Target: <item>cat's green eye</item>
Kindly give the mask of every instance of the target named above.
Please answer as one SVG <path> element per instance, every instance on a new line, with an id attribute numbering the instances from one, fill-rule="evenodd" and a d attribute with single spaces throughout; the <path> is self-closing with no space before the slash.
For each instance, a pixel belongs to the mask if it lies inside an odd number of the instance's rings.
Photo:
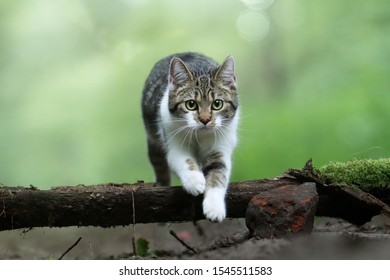
<path id="1" fill-rule="evenodd" d="M 222 109 L 224 103 L 223 102 L 221 99 L 216 99 L 212 104 L 212 109 L 214 110 L 218 110 Z"/>
<path id="2" fill-rule="evenodd" d="M 191 111 L 193 111 L 197 109 L 198 107 L 198 106 L 195 100 L 187 100 L 185 103 L 186 108 Z"/>

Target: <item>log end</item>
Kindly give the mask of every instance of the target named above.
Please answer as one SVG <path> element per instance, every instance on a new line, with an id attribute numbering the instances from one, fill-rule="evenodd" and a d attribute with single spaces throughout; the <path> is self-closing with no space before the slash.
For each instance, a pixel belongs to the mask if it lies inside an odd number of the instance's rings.
<path id="1" fill-rule="evenodd" d="M 290 236 L 295 234 L 310 233 L 313 231 L 314 218 L 318 201 L 318 196 L 315 183 L 306 183 L 299 185 L 287 185 L 266 191 L 253 197 L 249 202 L 246 213 L 246 225 L 253 237 L 262 238 L 277 238 Z"/>

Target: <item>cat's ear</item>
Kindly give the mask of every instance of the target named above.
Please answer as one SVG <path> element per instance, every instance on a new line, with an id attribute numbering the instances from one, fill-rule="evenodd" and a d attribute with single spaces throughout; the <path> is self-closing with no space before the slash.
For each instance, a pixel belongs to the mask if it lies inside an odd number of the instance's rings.
<path id="1" fill-rule="evenodd" d="M 225 86 L 227 86 L 233 89 L 235 89 L 237 85 L 235 73 L 235 64 L 234 59 L 232 56 L 228 56 L 224 61 L 221 66 L 220 66 L 216 69 L 215 78 L 217 80 L 221 80 Z"/>
<path id="2" fill-rule="evenodd" d="M 172 58 L 172 59 L 170 63 L 169 70 L 169 86 L 171 90 L 172 90 L 183 84 L 187 81 L 192 79 L 192 75 L 191 73 L 185 64 L 182 60 L 176 57 Z"/>

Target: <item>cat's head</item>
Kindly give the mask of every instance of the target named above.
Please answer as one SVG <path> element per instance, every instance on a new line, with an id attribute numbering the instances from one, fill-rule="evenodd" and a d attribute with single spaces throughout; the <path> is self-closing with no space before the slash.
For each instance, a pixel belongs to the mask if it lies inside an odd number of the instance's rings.
<path id="1" fill-rule="evenodd" d="M 231 121 L 236 114 L 238 106 L 238 98 L 236 88 L 235 65 L 234 60 L 232 56 L 228 56 L 220 66 L 210 69 L 205 73 L 200 73 L 192 70 L 180 59 L 176 57 L 171 60 L 169 71 L 169 110 L 173 118 L 178 119 L 186 119 L 188 127 L 201 129 L 222 127 L 225 123 Z"/>

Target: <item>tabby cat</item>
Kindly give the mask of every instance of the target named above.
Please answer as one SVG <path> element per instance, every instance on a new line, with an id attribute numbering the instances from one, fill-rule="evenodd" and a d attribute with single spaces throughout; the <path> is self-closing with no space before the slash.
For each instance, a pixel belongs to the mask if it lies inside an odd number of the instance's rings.
<path id="1" fill-rule="evenodd" d="M 181 53 L 169 56 L 156 63 L 145 83 L 142 101 L 142 113 L 147 136 L 148 152 L 150 161 L 153 166 L 157 182 L 165 186 L 170 186 L 171 170 L 179 177 L 185 190 L 195 196 L 204 193 L 203 206 L 203 212 L 207 219 L 220 222 L 226 217 L 225 196 L 231 171 L 231 157 L 237 141 L 236 133 L 238 122 L 238 97 L 236 89 L 235 64 L 233 57 L 228 56 L 221 65 L 206 56 L 196 53 Z"/>

